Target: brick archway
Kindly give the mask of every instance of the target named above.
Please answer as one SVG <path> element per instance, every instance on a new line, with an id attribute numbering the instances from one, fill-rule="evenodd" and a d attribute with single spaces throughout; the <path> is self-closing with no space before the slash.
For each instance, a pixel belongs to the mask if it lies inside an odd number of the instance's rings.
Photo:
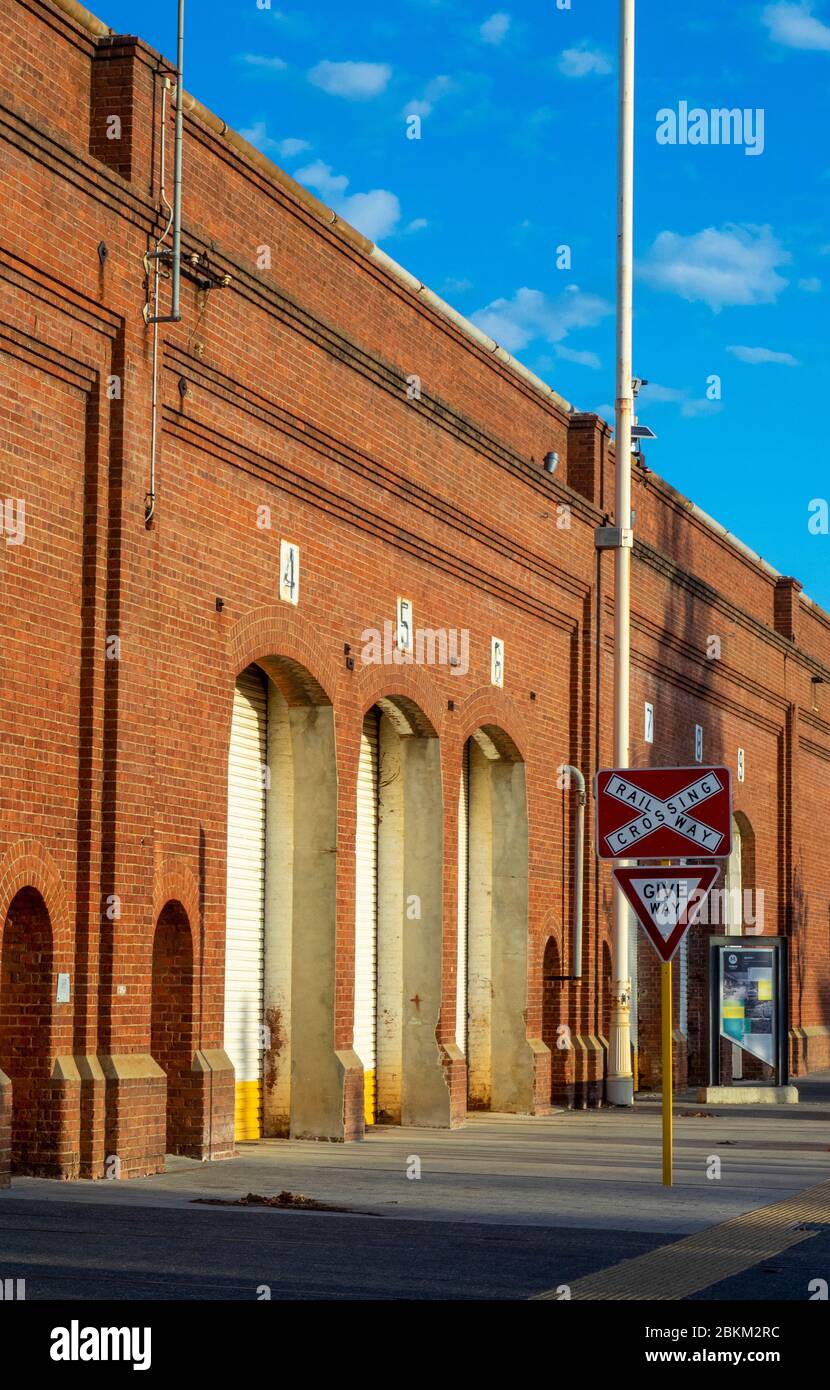
<path id="1" fill-rule="evenodd" d="M 518 703 L 512 696 L 489 685 L 477 688 L 469 693 L 458 708 L 454 730 L 456 743 L 462 751 L 467 740 L 480 729 L 493 730 L 494 740 L 498 740 L 502 755 L 513 761 L 528 761 L 527 742 L 524 725 L 526 720 Z"/>
<path id="2" fill-rule="evenodd" d="M 359 672 L 356 685 L 356 695 L 361 719 L 376 704 L 384 708 L 394 708 L 410 726 L 410 733 L 441 738 L 446 731 L 445 703 L 435 681 L 423 668 L 415 666 L 390 669 L 386 666 L 366 666 Z"/>
<path id="3" fill-rule="evenodd" d="M 450 1100 L 438 1037 L 442 1000 L 443 907 L 443 807 L 440 739 L 436 736 L 441 710 L 431 684 L 423 671 L 366 670 L 361 681 L 360 702 L 362 735 L 355 751 L 363 763 L 363 785 L 374 783 L 374 794 L 356 794 L 352 848 L 355 866 L 355 899 L 353 1047 L 363 1066 L 364 1112 L 368 1123 L 449 1126 Z M 356 853 L 359 842 L 363 845 L 363 869 Z M 375 897 L 365 886 L 374 879 L 377 886 Z M 358 896 L 358 872 L 365 892 Z"/>
<path id="4" fill-rule="evenodd" d="M 59 1126 L 55 1106 L 51 1103 L 53 934 L 49 912 L 42 894 L 32 886 L 19 888 L 4 913 L 0 938 L 0 1069 L 11 1079 L 13 1090 L 11 1133 L 11 1171 L 54 1176 L 59 1137 Z"/>
<path id="5" fill-rule="evenodd" d="M 332 704 L 341 679 L 327 646 L 290 606 L 282 604 L 253 609 L 234 624 L 228 636 L 229 680 L 230 695 L 226 721 L 229 725 L 234 681 L 252 662 L 264 667 L 270 678 L 275 680 L 289 704 Z"/>
<path id="6" fill-rule="evenodd" d="M 37 891 L 45 903 L 51 924 L 54 972 L 72 972 L 74 964 L 74 932 L 68 896 L 58 867 L 45 847 L 35 840 L 22 840 L 11 846 L 0 864 L 0 923 L 4 920 L 13 899 L 21 889 L 31 888 Z M 67 1008 L 58 1018 L 53 1018 L 53 1033 L 50 1044 L 52 1055 L 72 1052 L 72 1010 Z"/>
<path id="7" fill-rule="evenodd" d="M 167 1077 L 166 1128 L 166 1153 L 200 1156 L 200 1102 L 192 1066 L 194 1050 L 194 952 L 190 921 L 182 903 L 174 899 L 167 902 L 158 916 L 153 940 L 151 984 L 151 1054 Z"/>
<path id="8" fill-rule="evenodd" d="M 260 610 L 243 621 L 233 641 L 233 676 L 227 713 L 228 791 L 226 894 L 224 945 L 224 1048 L 234 1070 L 236 1139 L 255 1139 L 264 1135 L 342 1139 L 350 1121 L 345 1115 L 344 1088 L 350 1063 L 334 1047 L 336 1007 L 337 757 L 334 708 L 329 692 L 335 683 L 334 670 L 316 639 L 308 638 L 294 616 Z M 256 834 L 256 853 L 250 855 L 249 832 Z"/>
<path id="9" fill-rule="evenodd" d="M 462 767 L 466 824 L 466 921 L 459 920 L 459 943 L 466 939 L 465 949 L 458 957 L 459 978 L 463 969 L 467 976 L 462 1003 L 466 1011 L 467 1106 L 471 1109 L 531 1113 L 534 1108 L 536 1081 L 535 1053 L 528 1039 L 528 993 L 530 976 L 528 810 L 525 762 L 515 741 L 490 715 L 493 703 L 480 697 L 473 700 L 463 727 L 469 727 Z"/>
<path id="10" fill-rule="evenodd" d="M 543 956 L 543 968 L 542 1039 L 553 1055 L 562 1039 L 562 1010 L 560 1001 L 561 989 L 562 964 L 558 941 L 555 935 L 550 935 L 545 944 Z M 562 1046 L 557 1050 L 564 1050 Z"/>

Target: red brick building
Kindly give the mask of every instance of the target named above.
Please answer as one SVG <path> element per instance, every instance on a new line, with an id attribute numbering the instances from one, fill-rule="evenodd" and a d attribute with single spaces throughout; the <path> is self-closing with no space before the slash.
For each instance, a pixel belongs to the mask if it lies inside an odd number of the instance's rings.
<path id="1" fill-rule="evenodd" d="M 137 38 L 116 36 L 71 0 L 2 0 L 2 208 L 0 212 L 2 536 L 0 551 L 3 777 L 0 792 L 0 1169 L 92 1177 L 156 1172 L 168 1151 L 220 1158 L 258 1132 L 358 1140 L 366 1121 L 452 1126 L 472 1107 L 531 1112 L 601 1102 L 609 1000 L 610 875 L 596 863 L 589 810 L 582 978 L 572 978 L 573 796 L 559 770 L 572 763 L 590 777 L 611 759 L 613 561 L 595 539 L 613 504 L 614 458 L 606 424 L 574 409 L 189 97 L 185 116 L 182 319 L 160 326 L 153 484 L 151 254 L 167 223 L 160 187 L 164 61 Z M 790 938 L 790 1061 L 794 1075 L 830 1063 L 830 864 L 822 840 L 830 739 L 830 617 L 641 464 L 634 479 L 632 763 L 694 763 L 699 725 L 704 761 L 732 767 L 739 846 L 729 872 L 754 904 L 763 890 L 764 932 Z M 704 1079 L 708 1046 L 704 928 L 677 972 L 679 1078 Z M 634 1028 L 641 1085 L 659 1081 L 653 955 L 640 949 Z M 653 743 L 643 741 L 645 703 L 653 706 Z M 169 192 L 173 118 L 165 116 Z"/>

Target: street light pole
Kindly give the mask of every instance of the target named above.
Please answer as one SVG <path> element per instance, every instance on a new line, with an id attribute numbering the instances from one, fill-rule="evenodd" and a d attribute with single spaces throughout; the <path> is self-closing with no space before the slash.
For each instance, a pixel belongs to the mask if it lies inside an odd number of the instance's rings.
<path id="1" fill-rule="evenodd" d="M 616 382 L 615 594 L 614 663 L 614 767 L 623 768 L 630 765 L 630 578 L 633 541 L 631 509 L 631 438 L 633 415 L 632 362 L 633 265 L 634 89 L 635 0 L 619 0 L 619 64 L 617 255 L 617 359 Z M 627 904 L 618 884 L 614 884 L 610 1040 L 606 1091 L 610 1105 L 633 1105 L 633 1084 L 630 1043 L 630 993 Z"/>

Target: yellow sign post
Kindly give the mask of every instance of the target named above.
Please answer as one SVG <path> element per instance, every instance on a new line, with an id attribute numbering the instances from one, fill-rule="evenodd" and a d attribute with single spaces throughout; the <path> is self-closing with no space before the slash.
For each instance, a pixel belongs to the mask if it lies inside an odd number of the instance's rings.
<path id="1" fill-rule="evenodd" d="M 672 964 L 670 960 L 661 964 L 662 1048 L 662 1160 L 663 1186 L 672 1187 L 673 1140 L 672 1123 L 673 1074 L 672 1017 L 673 1008 L 672 991 Z"/>
<path id="2" fill-rule="evenodd" d="M 635 913 L 661 960 L 661 1053 L 662 1075 L 662 1169 L 664 1186 L 672 1187 L 673 1071 L 673 1014 L 672 959 L 688 929 L 696 920 L 706 896 L 720 871 L 713 865 L 679 866 L 666 862 L 659 866 L 615 867 L 614 877 Z"/>

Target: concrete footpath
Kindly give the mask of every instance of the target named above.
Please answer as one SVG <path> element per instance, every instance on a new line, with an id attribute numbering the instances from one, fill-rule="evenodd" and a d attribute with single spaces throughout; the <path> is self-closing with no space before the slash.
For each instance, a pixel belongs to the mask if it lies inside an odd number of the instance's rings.
<path id="1" fill-rule="evenodd" d="M 166 1174 L 144 1180 L 59 1183 L 20 1177 L 0 1197 L 0 1275 L 29 1270 L 33 1297 L 118 1297 L 210 1298 L 251 1297 L 255 1282 L 277 1283 L 273 1297 L 526 1297 L 776 1202 L 830 1179 L 830 1073 L 801 1082 L 799 1106 L 707 1107 L 681 1099 L 675 1106 L 675 1187 L 661 1186 L 659 1098 L 638 1100 L 633 1111 L 562 1112 L 543 1119 L 481 1114 L 454 1132 L 379 1127 L 361 1144 L 346 1146 L 275 1140 L 240 1146 L 236 1159 L 211 1165 L 171 1157 Z M 347 1215 L 194 1204 L 196 1197 L 233 1202 L 249 1193 L 270 1197 L 285 1190 L 346 1209 Z M 810 1272 L 826 1278 L 824 1241 L 813 1243 Z M 754 1297 L 801 1297 L 767 1281 Z M 103 1273 L 98 1241 L 106 1253 Z"/>
<path id="2" fill-rule="evenodd" d="M 669 1191 L 661 1186 L 661 1126 L 659 1097 L 637 1102 L 633 1111 L 561 1112 L 547 1118 L 478 1114 L 456 1131 L 376 1127 L 361 1144 L 337 1145 L 273 1139 L 240 1145 L 236 1159 L 210 1165 L 170 1156 L 166 1174 L 140 1180 L 63 1183 L 19 1176 L 0 1197 L 160 1206 L 189 1205 L 195 1197 L 234 1199 L 251 1192 L 270 1196 L 284 1189 L 361 1212 L 417 1219 L 600 1227 L 689 1233 L 830 1178 L 830 1073 L 801 1082 L 799 1106 L 704 1107 L 693 1101 L 674 1104 L 674 1187 Z M 708 1177 L 714 1157 L 720 1160 L 720 1178 Z M 413 1159 L 420 1161 L 420 1179 L 406 1176 L 418 1168 Z"/>

